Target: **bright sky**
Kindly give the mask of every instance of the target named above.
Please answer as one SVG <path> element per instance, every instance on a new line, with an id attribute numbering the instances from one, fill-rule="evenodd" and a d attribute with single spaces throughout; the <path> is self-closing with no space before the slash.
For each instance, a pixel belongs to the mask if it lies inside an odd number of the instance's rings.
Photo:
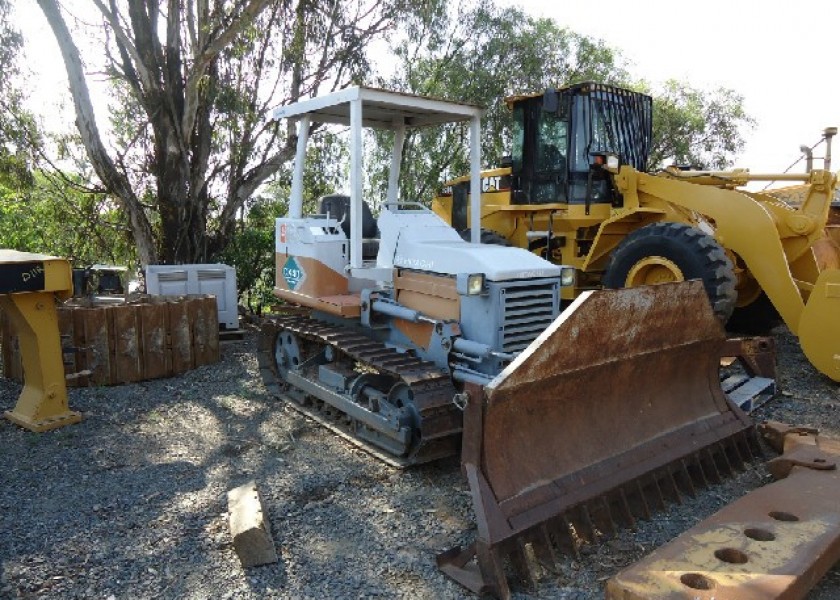
<path id="1" fill-rule="evenodd" d="M 838 36 L 835 29 L 840 25 L 840 0 L 765 0 L 757 3 L 744 0 L 711 0 L 690 4 L 659 0 L 632 2 L 625 0 L 601 0 L 597 3 L 537 0 L 496 0 L 501 4 L 518 5 L 531 15 L 549 17 L 575 31 L 602 39 L 619 50 L 634 64 L 633 74 L 655 82 L 677 77 L 701 88 L 730 87 L 745 97 L 745 109 L 758 121 L 756 129 L 747 133 L 747 147 L 735 164 L 755 172 L 781 172 L 800 156 L 799 145 L 816 143 L 826 126 L 840 126 L 840 78 L 837 74 Z M 73 117 L 68 99 L 61 120 L 56 110 L 59 100 L 69 98 L 60 53 L 39 7 L 29 0 L 18 1 L 18 22 L 27 38 L 27 59 L 36 76 L 33 82 L 33 107 L 48 119 L 49 124 L 72 123 Z M 81 10 L 87 0 L 73 0 L 65 5 Z M 835 154 L 840 157 L 840 143 Z"/>
<path id="2" fill-rule="evenodd" d="M 826 126 L 840 126 L 840 80 L 837 69 L 840 46 L 837 29 L 840 24 L 840 0 L 706 0 L 690 3 L 656 0 L 600 0 L 596 3 L 540 0 L 498 0 L 500 4 L 519 6 L 533 16 L 549 17 L 576 32 L 598 38 L 619 49 L 634 63 L 633 73 L 653 82 L 676 78 L 699 88 L 729 87 L 744 96 L 746 111 L 759 122 L 754 130 L 746 134 L 747 145 L 734 166 L 749 168 L 754 173 L 781 172 L 800 156 L 799 146 L 816 144 Z M 801 162 L 792 171 L 805 170 Z M 840 167 L 840 161 L 835 159 L 833 169 Z M 835 158 L 840 148 L 835 142 Z"/>

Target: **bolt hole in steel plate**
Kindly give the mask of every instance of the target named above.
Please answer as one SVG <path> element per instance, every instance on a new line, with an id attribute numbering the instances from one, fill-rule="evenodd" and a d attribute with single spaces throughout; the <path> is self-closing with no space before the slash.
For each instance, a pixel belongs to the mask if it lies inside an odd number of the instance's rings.
<path id="1" fill-rule="evenodd" d="M 768 515 L 772 518 L 778 521 L 789 522 L 795 522 L 800 520 L 797 516 L 787 512 L 779 511 L 771 511 Z"/>
<path id="2" fill-rule="evenodd" d="M 715 557 L 724 562 L 735 564 L 744 564 L 748 562 L 748 556 L 741 551 L 733 548 L 722 548 L 715 551 Z"/>
<path id="3" fill-rule="evenodd" d="M 775 535 L 769 531 L 763 529 L 755 528 L 749 528 L 744 530 L 744 535 L 749 538 L 758 541 L 771 541 L 775 540 Z"/>
<path id="4" fill-rule="evenodd" d="M 714 581 L 704 575 L 697 573 L 686 573 L 680 576 L 680 580 L 683 584 L 692 589 L 701 590 L 710 590 L 714 588 Z"/>

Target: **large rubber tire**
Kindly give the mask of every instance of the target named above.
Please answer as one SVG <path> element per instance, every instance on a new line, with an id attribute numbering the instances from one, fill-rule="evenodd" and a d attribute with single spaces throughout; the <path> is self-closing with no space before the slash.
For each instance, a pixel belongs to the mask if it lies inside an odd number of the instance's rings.
<path id="1" fill-rule="evenodd" d="M 737 300 L 736 279 L 732 263 L 719 243 L 711 236 L 698 229 L 682 223 L 661 222 L 645 226 L 630 233 L 612 252 L 602 282 L 606 288 L 620 288 L 642 285 L 694 279 L 701 279 L 715 313 L 724 325 L 732 314 Z"/>
<path id="2" fill-rule="evenodd" d="M 482 244 L 487 244 L 498 245 L 507 247 L 511 247 L 512 245 L 509 240 L 500 234 L 492 230 L 485 229 L 481 229 L 480 234 L 480 240 Z M 462 239 L 469 242 L 471 239 L 471 230 L 468 229 L 460 232 Z"/>

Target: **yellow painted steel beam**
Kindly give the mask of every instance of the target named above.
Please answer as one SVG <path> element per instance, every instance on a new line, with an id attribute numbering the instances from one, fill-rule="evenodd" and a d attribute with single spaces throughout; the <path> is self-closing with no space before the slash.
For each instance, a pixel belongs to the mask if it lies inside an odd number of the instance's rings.
<path id="1" fill-rule="evenodd" d="M 66 298 L 72 294 L 72 279 L 69 261 L 58 257 L 0 249 L 0 307 L 8 317 L 19 339 L 25 382 L 24 387 L 14 409 L 3 414 L 7 420 L 32 431 L 41 432 L 81 421 L 81 413 L 69 410 L 58 324 L 55 297 Z"/>
<path id="2" fill-rule="evenodd" d="M 616 178 L 617 187 L 623 192 L 628 189 L 655 198 L 667 199 L 670 203 L 687 208 L 714 220 L 717 240 L 724 246 L 741 256 L 792 332 L 798 334 L 800 318 L 805 306 L 801 293 L 790 274 L 787 256 L 775 217 L 779 218 L 746 194 L 731 190 L 689 185 L 679 180 L 643 174 L 628 168 L 622 168 Z M 812 215 L 826 212 L 829 200 L 824 191 L 812 198 L 808 214 L 798 211 L 790 211 L 784 224 L 795 230 L 797 234 L 811 242 L 821 236 L 824 221 Z M 815 172 L 810 177 L 830 178 L 834 175 Z M 829 181 L 827 186 L 819 186 L 833 190 L 833 181 Z"/>

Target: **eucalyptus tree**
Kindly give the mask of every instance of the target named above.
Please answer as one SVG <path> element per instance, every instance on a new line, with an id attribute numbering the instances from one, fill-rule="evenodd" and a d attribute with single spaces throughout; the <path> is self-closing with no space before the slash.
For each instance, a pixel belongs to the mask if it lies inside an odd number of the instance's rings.
<path id="1" fill-rule="evenodd" d="M 397 68 L 387 77 L 381 79 L 382 85 L 415 93 L 474 103 L 486 108 L 483 120 L 482 157 L 485 165 L 497 165 L 510 146 L 509 114 L 503 101 L 509 95 L 539 91 L 573 81 L 590 80 L 617 83 L 629 80 L 626 62 L 620 53 L 598 40 L 574 32 L 550 19 L 531 17 L 518 8 L 500 8 L 489 0 L 476 4 L 443 5 L 406 21 L 402 37 L 394 37 L 393 51 L 398 60 Z M 467 172 L 468 166 L 465 141 L 468 135 L 462 126 L 452 126 L 442 135 L 437 132 L 416 132 L 408 136 L 404 148 L 406 164 L 402 179 L 402 188 L 415 199 L 428 200 L 443 177 Z M 384 185 L 388 175 L 382 170 L 374 176 L 375 183 Z"/>
<path id="2" fill-rule="evenodd" d="M 653 137 L 649 165 L 654 168 L 669 164 L 685 165 L 703 169 L 724 169 L 730 167 L 744 145 L 744 134 L 755 125 L 754 119 L 747 114 L 743 105 L 744 98 L 733 90 L 721 87 L 710 90 L 701 90 L 681 81 L 670 80 L 650 90 L 654 98 L 653 117 Z"/>
<path id="3" fill-rule="evenodd" d="M 31 183 L 31 146 L 38 142 L 38 134 L 33 118 L 21 105 L 24 97 L 21 87 L 21 71 L 23 39 L 12 18 L 12 3 L 8 0 L 0 0 L 0 197 L 6 198 L 17 189 Z"/>
<path id="4" fill-rule="evenodd" d="M 93 0 L 100 26 L 68 25 L 68 15 L 56 0 L 37 0 L 59 44 L 68 75 L 79 132 L 97 176 L 127 214 L 142 264 L 203 261 L 216 255 L 234 235 L 236 216 L 259 187 L 293 156 L 296 139 L 292 123 L 279 126 L 269 119 L 271 107 L 362 80 L 370 70 L 365 48 L 392 27 L 396 18 L 410 10 L 412 0 Z M 87 73 L 100 69 L 112 82 L 112 135 L 101 134 L 95 106 L 90 97 Z M 98 56 L 88 51 L 84 59 L 78 41 L 93 35 Z"/>
<path id="5" fill-rule="evenodd" d="M 428 11 L 412 15 L 404 24 L 402 35 L 392 37 L 397 66 L 389 76 L 380 78 L 382 86 L 478 104 L 487 108 L 483 123 L 482 158 L 485 166 L 497 166 L 510 149 L 510 116 L 503 99 L 508 96 L 542 91 L 586 80 L 614 84 L 652 93 L 654 100 L 654 141 L 650 164 L 655 167 L 664 162 L 690 163 L 704 168 L 728 166 L 743 146 L 745 132 L 754 124 L 743 108 L 743 98 L 733 91 L 722 88 L 711 91 L 697 89 L 684 82 L 670 81 L 656 87 L 633 75 L 633 66 L 620 51 L 595 38 L 577 33 L 551 19 L 531 17 L 518 8 L 500 8 L 490 0 L 477 0 L 475 4 L 433 5 Z M 468 172 L 464 127 L 452 127 L 445 133 L 410 133 L 404 147 L 405 168 L 402 175 L 402 189 L 414 199 L 428 201 L 443 179 Z M 389 145 L 381 135 L 374 164 L 383 164 Z M 383 190 L 387 181 L 387 172 L 382 168 L 371 177 Z"/>

